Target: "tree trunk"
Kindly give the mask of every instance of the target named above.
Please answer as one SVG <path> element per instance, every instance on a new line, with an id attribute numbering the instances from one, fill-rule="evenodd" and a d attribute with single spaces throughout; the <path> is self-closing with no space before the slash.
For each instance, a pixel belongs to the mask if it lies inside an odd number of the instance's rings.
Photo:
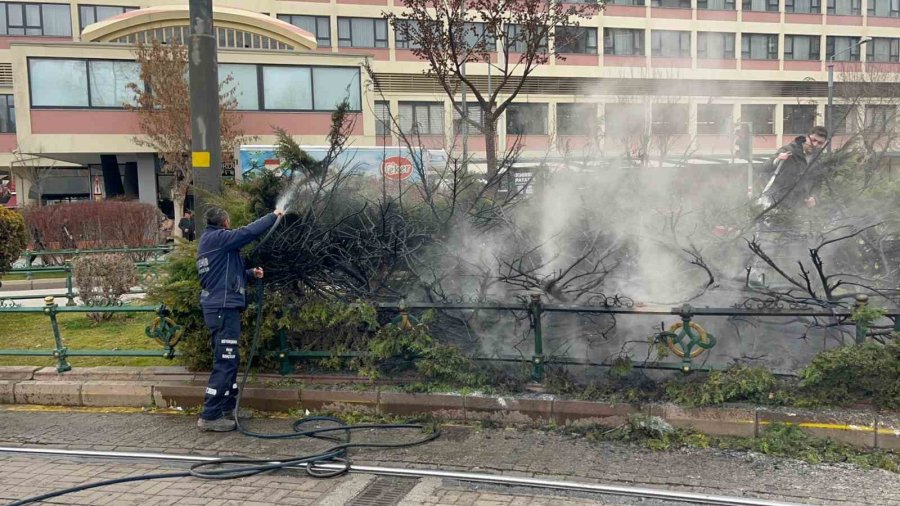
<path id="1" fill-rule="evenodd" d="M 489 121 L 485 121 L 483 130 L 485 142 L 485 151 L 487 167 L 487 178 L 489 182 L 493 182 L 497 175 L 498 171 L 497 153 L 496 118 L 492 118 Z"/>
<path id="2" fill-rule="evenodd" d="M 183 216 L 183 211 L 187 190 L 185 189 L 177 188 L 177 185 L 173 185 L 172 193 L 173 207 L 173 220 L 172 236 L 175 237 L 183 238 L 183 235 L 179 226 L 178 226 Z"/>

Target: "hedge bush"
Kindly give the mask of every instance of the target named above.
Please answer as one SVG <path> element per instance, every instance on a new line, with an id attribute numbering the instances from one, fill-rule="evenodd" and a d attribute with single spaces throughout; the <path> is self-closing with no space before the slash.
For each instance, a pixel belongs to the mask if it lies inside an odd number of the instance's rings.
<path id="1" fill-rule="evenodd" d="M 0 207 L 0 248 L 0 275 L 11 269 L 13 264 L 21 255 L 27 245 L 27 237 L 25 221 L 21 215 L 17 212 L 4 207 Z"/>
<path id="2" fill-rule="evenodd" d="M 30 237 L 32 249 L 43 250 L 72 249 L 76 248 L 85 249 L 136 247 L 152 246 L 160 243 L 160 227 L 162 215 L 154 205 L 131 201 L 111 201 L 107 200 L 71 203 L 25 208 L 23 214 Z M 57 257 L 52 259 L 44 258 L 51 263 L 61 263 L 65 258 Z M 145 258 L 134 256 L 132 260 L 139 261 Z"/>

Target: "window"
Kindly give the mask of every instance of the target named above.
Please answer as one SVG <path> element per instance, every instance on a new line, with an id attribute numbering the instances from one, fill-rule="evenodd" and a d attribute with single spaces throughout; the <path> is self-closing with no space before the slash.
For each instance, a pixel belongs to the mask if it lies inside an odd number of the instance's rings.
<path id="1" fill-rule="evenodd" d="M 676 8 L 680 8 L 691 9 L 691 0 L 651 0 L 651 6 L 656 7 Z"/>
<path id="2" fill-rule="evenodd" d="M 817 35 L 813 36 L 805 35 L 785 35 L 784 44 L 784 60 L 820 60 L 820 37 Z"/>
<path id="3" fill-rule="evenodd" d="M 887 62 L 900 63 L 900 39 L 882 38 L 873 38 L 867 45 L 867 61 L 872 62 Z"/>
<path id="4" fill-rule="evenodd" d="M 351 111 L 361 111 L 360 82 L 359 69 L 354 67 L 311 67 L 289 66 L 262 66 L 262 102 L 265 110 L 333 111 L 338 103 L 347 98 Z"/>
<path id="5" fill-rule="evenodd" d="M 259 86 L 258 75 L 257 65 L 226 64 L 219 64 L 219 79 L 224 82 L 229 76 L 231 79 L 227 88 L 222 91 L 227 91 L 234 90 L 234 95 L 237 102 L 237 110 L 260 110 L 258 86 Z"/>
<path id="6" fill-rule="evenodd" d="M 81 31 L 89 25 L 130 11 L 137 10 L 137 7 L 108 6 L 96 5 L 79 5 L 79 24 Z"/>
<path id="7" fill-rule="evenodd" d="M 513 53 L 523 53 L 527 52 L 528 48 L 533 46 L 535 42 L 529 39 L 535 38 L 536 34 L 526 32 L 521 25 L 515 24 L 507 24 L 505 32 L 506 34 L 506 44 L 508 52 Z M 546 51 L 548 44 L 546 34 L 540 40 L 537 51 Z"/>
<path id="8" fill-rule="evenodd" d="M 833 132 L 835 135 L 851 133 L 857 131 L 858 111 L 855 106 L 847 105 L 833 105 L 834 115 L 833 121 L 830 121 Z M 830 117 L 831 113 L 826 106 L 826 118 Z"/>
<path id="9" fill-rule="evenodd" d="M 1 2 L 0 7 L 0 35 L 56 36 L 65 36 L 69 38 L 72 34 L 71 27 L 70 6 L 66 4 L 48 4 Z"/>
<path id="10" fill-rule="evenodd" d="M 735 59 L 735 34 L 731 33 L 717 32 L 698 32 L 697 46 L 697 55 L 698 59 Z"/>
<path id="11" fill-rule="evenodd" d="M 882 133 L 892 132 L 896 124 L 897 112 L 897 107 L 893 105 L 868 105 L 865 111 L 865 124 L 867 129 L 872 133 L 884 134 Z"/>
<path id="12" fill-rule="evenodd" d="M 548 104 L 533 104 L 511 103 L 507 109 L 506 114 L 506 121 L 507 135 L 511 136 L 530 135 L 546 135 L 548 131 Z"/>
<path id="13" fill-rule="evenodd" d="M 346 98 L 352 111 L 361 111 L 360 69 L 356 67 L 261 66 L 246 64 L 220 64 L 219 69 L 222 80 L 231 75 L 231 85 L 237 99 L 239 110 L 268 109 L 272 110 L 333 111 L 336 105 Z M 132 61 L 29 58 L 29 80 L 33 107 L 86 107 L 106 108 L 121 107 L 123 103 L 134 98 L 127 85 L 131 83 L 140 83 L 139 65 Z"/>
<path id="14" fill-rule="evenodd" d="M 732 10 L 732 11 L 736 9 L 736 4 L 735 0 L 698 0 L 697 7 L 698 9 L 711 10 Z"/>
<path id="15" fill-rule="evenodd" d="M 821 14 L 821 0 L 785 0 L 785 12 L 790 13 L 798 13 Z"/>
<path id="16" fill-rule="evenodd" d="M 609 55 L 626 56 L 644 56 L 644 31 L 639 29 L 605 28 L 604 35 L 604 52 Z"/>
<path id="17" fill-rule="evenodd" d="M 361 102 L 359 90 L 360 72 L 358 68 L 340 67 L 315 67 L 312 72 L 313 98 L 313 109 L 323 111 L 332 111 L 342 102 L 347 99 L 351 110 L 357 111 L 361 110 Z"/>
<path id="18" fill-rule="evenodd" d="M 140 83 L 140 66 L 137 62 L 115 61 L 88 61 L 88 73 L 90 80 L 90 107 L 122 107 L 125 102 L 133 104 L 136 97 L 134 92 L 129 87 L 129 83 Z"/>
<path id="19" fill-rule="evenodd" d="M 563 27 L 557 26 L 555 29 L 555 41 L 558 53 L 585 54 L 597 54 L 598 48 L 597 29 L 588 27 Z"/>
<path id="20" fill-rule="evenodd" d="M 398 122 L 402 133 L 409 135 L 441 135 L 444 131 L 444 115 L 443 104 L 438 102 L 433 103 L 427 102 L 399 102 L 399 115 Z"/>
<path id="21" fill-rule="evenodd" d="M 809 132 L 815 124 L 816 116 L 816 105 L 785 105 L 783 111 L 783 123 L 784 133 L 796 135 L 805 134 Z"/>
<path id="22" fill-rule="evenodd" d="M 900 17 L 900 0 L 868 0 L 868 5 L 867 12 L 869 16 L 882 17 Z"/>
<path id="23" fill-rule="evenodd" d="M 859 44 L 859 38 L 855 37 L 837 36 L 828 36 L 826 39 L 826 59 L 837 61 L 860 61 L 861 46 Z"/>
<path id="24" fill-rule="evenodd" d="M 87 83 L 87 67 L 84 60 L 53 60 L 29 59 L 29 77 L 31 101 L 33 107 L 47 106 L 68 107 L 89 107 Z"/>
<path id="25" fill-rule="evenodd" d="M 733 106 L 725 104 L 698 104 L 697 111 L 697 130 L 698 134 L 708 134 L 723 135 L 731 133 L 733 125 Z"/>
<path id="26" fill-rule="evenodd" d="M 652 117 L 651 129 L 653 135 L 663 135 L 684 134 L 688 133 L 689 113 L 689 106 L 686 104 L 654 104 L 651 111 Z"/>
<path id="27" fill-rule="evenodd" d="M 615 5 L 636 6 L 645 6 L 645 0 L 612 0 L 608 2 L 607 1 L 606 5 Z"/>
<path id="28" fill-rule="evenodd" d="M 14 99 L 13 95 L 0 95 L 0 133 L 12 133 L 16 132 L 15 113 Z"/>
<path id="29" fill-rule="evenodd" d="M 742 59 L 765 60 L 776 60 L 779 58 L 778 53 L 778 36 L 773 34 L 742 34 Z"/>
<path id="30" fill-rule="evenodd" d="M 643 104 L 607 104 L 605 107 L 605 130 L 608 135 L 617 137 L 637 135 L 643 134 L 645 130 L 645 110 Z"/>
<path id="31" fill-rule="evenodd" d="M 476 22 L 468 22 L 464 24 L 463 41 L 464 47 L 468 49 L 473 49 L 478 52 L 485 50 L 492 52 L 496 51 L 496 42 L 492 34 L 487 32 L 484 23 Z"/>
<path id="32" fill-rule="evenodd" d="M 374 112 L 376 124 L 376 136 L 387 136 L 391 134 L 392 128 L 392 122 L 389 102 L 385 101 L 375 101 L 374 106 Z"/>
<path id="33" fill-rule="evenodd" d="M 558 135 L 590 135 L 594 132 L 594 128 L 597 123 L 597 108 L 596 104 L 577 103 L 559 103 L 556 110 L 557 114 L 556 122 Z"/>
<path id="34" fill-rule="evenodd" d="M 275 66 L 263 66 L 263 86 L 264 108 L 268 110 L 312 110 L 311 69 L 303 67 Z"/>
<path id="35" fill-rule="evenodd" d="M 480 105 L 477 102 L 467 103 L 467 113 L 471 121 L 468 124 L 468 133 L 483 133 L 483 111 Z M 463 123 L 461 115 L 454 106 L 453 110 L 454 114 L 453 125 L 454 132 L 460 135 L 463 131 Z M 472 121 L 478 124 L 479 126 L 472 125 Z"/>
<path id="36" fill-rule="evenodd" d="M 861 14 L 861 0 L 828 0 L 827 7 L 827 13 L 834 15 L 852 15 L 856 16 Z"/>
<path id="37" fill-rule="evenodd" d="M 690 57 L 690 32 L 686 31 L 675 31 L 651 30 L 651 55 L 655 57 L 677 57 L 686 58 Z"/>
<path id="38" fill-rule="evenodd" d="M 343 47 L 366 48 L 387 48 L 387 22 L 385 19 L 371 18 L 350 18 L 338 17 L 338 46 Z"/>
<path id="39" fill-rule="evenodd" d="M 743 0 L 742 5 L 742 9 L 745 11 L 762 11 L 779 12 L 779 0 Z"/>
<path id="40" fill-rule="evenodd" d="M 314 35 L 319 47 L 331 47 L 331 30 L 329 17 L 325 16 L 289 15 L 278 14 L 277 18 L 302 29 Z"/>
<path id="41" fill-rule="evenodd" d="M 127 87 L 131 83 L 140 83 L 139 65 L 132 61 L 105 60 L 49 59 L 31 58 L 29 62 L 29 79 L 32 107 L 43 107 L 118 108 L 134 99 L 134 93 Z"/>
<path id="42" fill-rule="evenodd" d="M 750 123 L 754 135 L 769 135 L 774 134 L 774 121 L 775 105 L 741 105 L 741 122 Z"/>
<path id="43" fill-rule="evenodd" d="M 280 41 L 251 32 L 221 27 L 216 27 L 217 46 L 221 48 L 259 49 L 274 50 L 293 50 L 293 47 Z M 114 39 L 112 42 L 126 44 L 151 43 L 155 40 L 166 43 L 188 44 L 190 32 L 189 25 L 180 25 L 144 30 Z"/>

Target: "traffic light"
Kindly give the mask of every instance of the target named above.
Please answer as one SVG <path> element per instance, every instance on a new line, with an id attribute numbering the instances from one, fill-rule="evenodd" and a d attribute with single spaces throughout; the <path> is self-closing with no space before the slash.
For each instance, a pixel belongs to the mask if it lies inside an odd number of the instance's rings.
<path id="1" fill-rule="evenodd" d="M 734 134 L 734 146 L 733 151 L 736 159 L 737 158 L 748 160 L 752 160 L 752 135 L 748 124 L 744 123 L 741 123 L 736 126 Z"/>

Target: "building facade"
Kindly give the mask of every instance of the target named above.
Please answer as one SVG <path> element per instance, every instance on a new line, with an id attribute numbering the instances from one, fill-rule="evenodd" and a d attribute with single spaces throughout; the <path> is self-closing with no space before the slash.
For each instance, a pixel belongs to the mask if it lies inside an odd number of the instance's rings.
<path id="1" fill-rule="evenodd" d="M 749 123 L 756 152 L 768 152 L 824 120 L 829 65 L 834 64 L 837 133 L 850 132 L 855 126 L 894 121 L 900 93 L 900 0 L 615 0 L 567 36 L 563 56 L 538 68 L 498 127 L 500 149 L 521 141 L 525 156 L 561 155 L 589 144 L 602 154 L 635 149 L 622 139 L 635 132 L 668 136 L 676 148 L 723 156 L 732 152 L 735 122 Z M 46 201 L 103 196 L 105 188 L 95 183 L 103 167 L 117 166 L 127 195 L 152 203 L 165 196 L 166 179 L 153 152 L 134 143 L 140 134 L 136 116 L 120 105 L 130 97 L 126 85 L 138 78 L 131 43 L 153 39 L 185 41 L 188 33 L 187 2 L 110 0 L 86 2 L 0 2 L 0 173 L 24 173 L 27 166 L 54 167 L 55 182 L 42 189 Z M 324 144 L 334 102 L 348 96 L 355 116 L 352 144 L 362 146 L 400 144 L 395 126 L 416 134 L 417 143 L 430 147 L 476 154 L 485 147 L 477 131 L 461 140 L 458 117 L 448 96 L 423 72 L 426 68 L 383 18 L 383 12 L 404 12 L 401 0 L 234 0 L 213 2 L 219 45 L 220 76 L 231 75 L 238 94 L 244 132 L 263 144 L 271 141 L 271 126 L 281 126 L 305 144 Z M 29 197 L 29 177 L 13 176 L 19 205 Z M 862 105 L 853 99 L 862 81 L 880 83 Z M 466 73 L 484 84 L 489 78 L 487 64 L 469 64 Z M 368 60 L 378 78 L 374 87 L 362 66 Z"/>

